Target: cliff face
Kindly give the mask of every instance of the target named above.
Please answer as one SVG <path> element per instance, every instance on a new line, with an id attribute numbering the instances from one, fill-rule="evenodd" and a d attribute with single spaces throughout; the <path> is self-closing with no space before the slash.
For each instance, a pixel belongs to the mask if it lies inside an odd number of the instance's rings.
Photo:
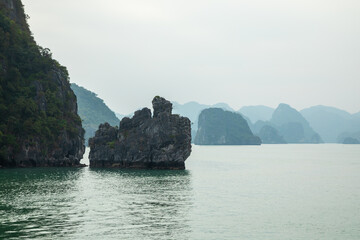
<path id="1" fill-rule="evenodd" d="M 153 118 L 151 115 L 151 110 L 147 108 L 137 111 L 131 119 L 126 117 L 121 120 L 119 128 L 110 126 L 108 123 L 101 124 L 96 132 L 95 137 L 89 139 L 90 151 L 89 159 L 91 167 L 111 167 L 134 168 L 167 169 L 185 169 L 185 160 L 190 156 L 191 150 L 191 132 L 190 119 L 172 114 L 172 104 L 163 98 L 159 97 L 155 97 L 152 102 L 154 111 Z"/>
<path id="2" fill-rule="evenodd" d="M 85 150 L 83 137 L 84 131 L 81 125 L 81 121 L 77 113 L 77 106 L 76 97 L 70 87 L 68 74 L 66 68 L 60 65 L 57 61 L 52 59 L 50 50 L 38 47 L 32 37 L 26 21 L 26 17 L 20 0 L 0 0 L 0 124 L 0 167 L 67 166 L 78 166 Z"/>
<path id="3" fill-rule="evenodd" d="M 250 129 L 246 120 L 239 114 L 218 108 L 210 108 L 202 111 L 199 117 L 199 122 L 197 134 L 195 138 L 195 144 L 200 145 L 260 145 L 261 141 L 259 137 L 253 135 Z"/>

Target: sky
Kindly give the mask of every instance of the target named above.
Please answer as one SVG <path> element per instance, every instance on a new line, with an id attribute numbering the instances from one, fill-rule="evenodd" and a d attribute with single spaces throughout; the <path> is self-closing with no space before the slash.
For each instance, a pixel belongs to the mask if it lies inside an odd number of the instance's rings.
<path id="1" fill-rule="evenodd" d="M 38 44 L 51 50 L 54 58 L 69 69 L 71 81 L 98 94 L 113 111 L 126 114 L 145 106 L 149 107 L 154 96 L 159 95 L 182 104 L 191 101 L 207 104 L 225 102 L 235 109 L 250 105 L 263 105 L 275 107 L 280 103 L 286 103 L 299 110 L 316 105 L 334 106 L 354 113 L 360 111 L 360 1 L 356 0 L 193 0 L 106 0 L 99 1 L 89 0 L 63 0 L 59 1 L 39 0 L 23 0 L 31 29 Z"/>

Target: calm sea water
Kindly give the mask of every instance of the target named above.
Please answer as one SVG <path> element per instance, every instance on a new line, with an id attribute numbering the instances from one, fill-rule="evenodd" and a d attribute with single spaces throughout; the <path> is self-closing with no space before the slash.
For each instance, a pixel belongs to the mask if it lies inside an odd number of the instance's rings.
<path id="1" fill-rule="evenodd" d="M 41 239 L 225 239 L 360 239 L 360 145 L 325 145 L 273 145 L 251 146 L 194 146 L 192 156 L 187 160 L 186 171 L 127 170 L 52 168 L 0 170 L 0 239 L 36 238 Z"/>

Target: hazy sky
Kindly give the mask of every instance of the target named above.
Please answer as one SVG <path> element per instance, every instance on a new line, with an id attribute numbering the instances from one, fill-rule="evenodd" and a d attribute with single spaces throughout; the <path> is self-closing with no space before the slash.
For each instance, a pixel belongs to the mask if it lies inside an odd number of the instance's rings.
<path id="1" fill-rule="evenodd" d="M 161 95 L 170 100 L 182 103 L 195 100 L 206 105 L 224 101 L 236 110 L 245 105 L 267 105 L 275 108 L 281 102 L 287 103 L 299 110 L 314 105 L 328 105 L 342 108 L 352 113 L 360 111 L 360 0 L 354 0 L 170 0 L 60 0 L 56 1 L 42 0 L 23 0 L 26 12 L 30 17 L 29 23 L 36 40 L 41 46 L 50 48 L 54 57 L 69 70 L 71 81 L 97 93 L 114 111 L 127 114 L 143 106 L 148 106 L 155 95 Z"/>

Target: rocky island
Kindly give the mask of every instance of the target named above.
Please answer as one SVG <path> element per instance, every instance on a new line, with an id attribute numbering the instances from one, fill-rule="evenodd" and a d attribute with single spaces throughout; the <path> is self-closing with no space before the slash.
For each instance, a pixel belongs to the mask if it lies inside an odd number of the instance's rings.
<path id="1" fill-rule="evenodd" d="M 77 113 L 77 104 L 76 97 L 70 87 L 69 78 L 67 70 L 52 58 L 50 50 L 37 45 L 31 34 L 26 18 L 21 0 L 0 0 L 0 167 L 16 167 L 79 166 L 85 149 L 84 142 L 84 131 L 82 127 L 81 120 Z"/>
<path id="2" fill-rule="evenodd" d="M 261 140 L 258 136 L 254 136 L 248 125 L 247 121 L 243 118 L 240 114 L 224 110 L 220 108 L 210 108 L 202 111 L 199 116 L 198 126 L 198 130 L 195 139 L 194 143 L 197 145 L 261 145 Z"/>
<path id="3" fill-rule="evenodd" d="M 136 111 L 132 118 L 125 117 L 121 120 L 119 128 L 111 126 L 107 123 L 101 124 L 96 132 L 94 137 L 89 139 L 90 152 L 89 157 L 90 163 L 90 167 L 131 168 L 162 169 L 185 169 L 185 160 L 190 156 L 191 150 L 191 125 L 189 119 L 172 113 L 172 103 L 161 97 L 156 96 L 152 102 L 154 112 L 152 117 L 150 109 L 146 108 Z"/>

